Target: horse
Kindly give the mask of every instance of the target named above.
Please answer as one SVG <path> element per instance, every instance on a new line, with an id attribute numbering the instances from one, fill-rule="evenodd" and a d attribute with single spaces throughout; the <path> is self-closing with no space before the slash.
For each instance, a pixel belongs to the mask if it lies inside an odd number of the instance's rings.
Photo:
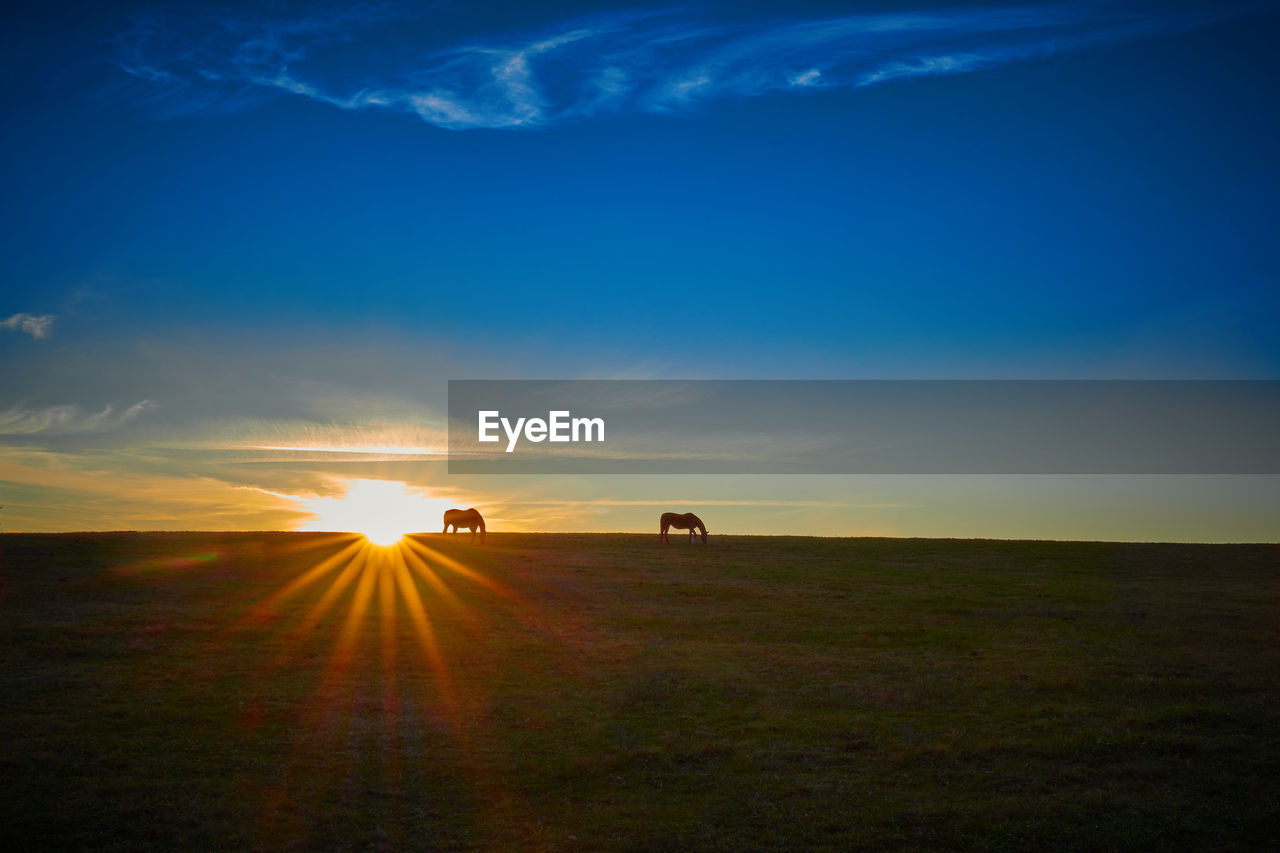
<path id="1" fill-rule="evenodd" d="M 462 528 L 468 528 L 472 534 L 472 541 L 474 543 L 477 529 L 483 538 L 486 533 L 485 522 L 480 513 L 475 508 L 463 509 L 449 509 L 443 514 L 444 527 L 442 534 L 448 533 L 451 526 L 455 535 Z"/>
<path id="2" fill-rule="evenodd" d="M 699 531 L 703 543 L 707 542 L 708 533 L 705 525 L 700 518 L 692 513 L 683 514 L 667 512 L 662 514 L 660 518 L 660 542 L 669 542 L 668 531 L 672 527 L 682 530 L 689 530 L 689 542 L 692 542 L 695 528 Z"/>

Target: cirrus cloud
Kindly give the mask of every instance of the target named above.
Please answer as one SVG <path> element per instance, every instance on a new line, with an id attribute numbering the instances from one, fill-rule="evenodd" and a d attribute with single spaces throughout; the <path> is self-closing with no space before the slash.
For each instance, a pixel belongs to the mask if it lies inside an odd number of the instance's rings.
<path id="1" fill-rule="evenodd" d="M 468 38 L 451 45 L 425 44 L 422 28 L 402 26 L 416 16 L 384 6 L 293 16 L 170 7 L 139 16 L 119 40 L 118 66 L 147 87 L 146 99 L 163 115 L 233 109 L 280 93 L 301 96 L 347 110 L 388 110 L 415 115 L 436 126 L 452 129 L 541 127 L 608 113 L 689 111 L 718 99 L 865 87 L 908 78 L 963 74 L 1063 52 L 1181 32 L 1262 8 L 1258 3 L 1196 3 L 1171 6 L 1138 1 L 1123 3 L 1076 2 L 857 14 L 808 20 L 716 21 L 689 9 L 616 12 L 560 22 L 535 31 Z"/>
<path id="2" fill-rule="evenodd" d="M 144 400 L 119 410 L 115 405 L 107 405 L 98 411 L 87 411 L 79 405 L 71 404 L 34 408 L 15 406 L 0 413 L 0 439 L 16 436 L 62 435 L 106 432 L 116 430 L 130 423 L 156 404 L 148 400 Z"/>

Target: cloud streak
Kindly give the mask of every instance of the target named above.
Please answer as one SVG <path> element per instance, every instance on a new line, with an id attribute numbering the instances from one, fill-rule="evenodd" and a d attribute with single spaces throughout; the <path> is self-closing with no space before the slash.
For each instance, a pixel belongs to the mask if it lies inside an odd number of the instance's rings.
<path id="1" fill-rule="evenodd" d="M 146 87 L 146 100 L 162 115 L 237 109 L 277 94 L 301 96 L 346 110 L 385 110 L 415 115 L 431 124 L 448 129 L 544 127 L 611 113 L 677 113 L 723 99 L 875 86 L 897 80 L 963 74 L 1063 52 L 1181 32 L 1258 9 L 1258 4 L 1159 5 L 1150 3 L 1078 2 L 850 15 L 824 19 L 716 22 L 686 10 L 618 12 L 563 22 L 532 32 L 463 39 L 452 45 L 431 44 L 423 20 L 387 7 L 364 7 L 291 18 L 219 10 L 163 9 L 138 18 L 119 38 L 118 66 Z"/>
<path id="2" fill-rule="evenodd" d="M 0 321 L 0 328 L 21 331 L 29 334 L 36 339 L 42 339 L 50 337 L 53 323 L 55 319 L 55 315 L 33 315 L 25 313 L 16 313 L 5 319 Z"/>
<path id="3" fill-rule="evenodd" d="M 150 400 L 143 400 L 123 409 L 108 405 L 96 412 L 86 411 L 80 406 L 72 404 L 33 409 L 16 406 L 0 413 L 0 439 L 16 436 L 64 435 L 98 433 L 115 431 L 135 420 L 154 405 Z"/>

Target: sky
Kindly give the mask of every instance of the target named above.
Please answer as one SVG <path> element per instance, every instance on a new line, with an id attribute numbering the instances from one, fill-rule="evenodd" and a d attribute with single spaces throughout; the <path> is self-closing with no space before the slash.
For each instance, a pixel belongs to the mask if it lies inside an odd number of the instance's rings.
<path id="1" fill-rule="evenodd" d="M 664 509 L 696 510 L 714 532 L 1275 542 L 1280 493 L 1277 477 L 450 476 L 442 457 L 448 379 L 1014 379 L 1280 379 L 1280 163 L 1278 2 L 800 3 L 107 3 L 7 5 L 0 34 L 6 132 L 0 136 L 0 530 L 331 529 L 372 508 L 430 531 L 444 506 L 478 506 L 497 530 L 650 530 Z"/>

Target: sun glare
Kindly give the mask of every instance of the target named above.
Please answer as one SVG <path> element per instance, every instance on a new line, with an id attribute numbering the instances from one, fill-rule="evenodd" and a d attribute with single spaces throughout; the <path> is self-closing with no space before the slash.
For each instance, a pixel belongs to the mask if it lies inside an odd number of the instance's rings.
<path id="1" fill-rule="evenodd" d="M 410 533 L 439 529 L 444 510 L 452 506 L 450 502 L 413 489 L 403 482 L 361 479 L 345 480 L 346 493 L 340 497 L 321 497 L 300 499 L 304 506 L 315 517 L 302 526 L 301 530 L 351 532 L 361 534 L 371 543 L 382 546 L 391 546 Z"/>

